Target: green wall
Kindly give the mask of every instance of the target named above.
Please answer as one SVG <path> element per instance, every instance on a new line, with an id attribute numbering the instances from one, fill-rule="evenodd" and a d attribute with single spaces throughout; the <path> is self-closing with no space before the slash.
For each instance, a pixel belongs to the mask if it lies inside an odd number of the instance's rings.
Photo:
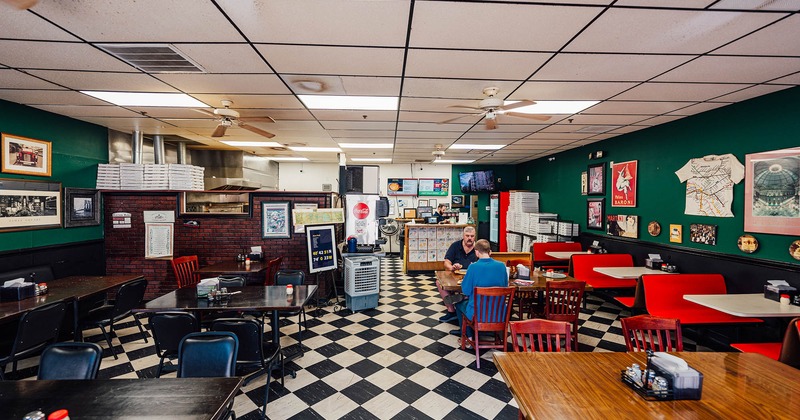
<path id="1" fill-rule="evenodd" d="M 800 101 L 800 86 L 664 124 L 553 155 L 556 160 L 538 159 L 517 166 L 519 188 L 540 192 L 541 211 L 558 213 L 562 219 L 578 221 L 583 231 L 606 234 L 602 231 L 586 230 L 586 198 L 601 196 L 582 196 L 580 192 L 580 175 L 590 164 L 638 160 L 638 206 L 634 208 L 610 207 L 612 181 L 606 164 L 606 214 L 631 214 L 640 216 L 639 240 L 669 244 L 668 228 L 670 224 L 681 224 L 683 228 L 683 243 L 674 245 L 761 259 L 797 263 L 787 252 L 791 242 L 800 237 L 769 234 L 754 233 L 761 247 L 753 254 L 746 254 L 737 249 L 737 238 L 745 232 L 743 212 L 745 180 L 734 186 L 733 218 L 722 218 L 684 215 L 685 183 L 681 183 L 675 174 L 689 159 L 714 154 L 719 155 L 731 153 L 744 165 L 746 154 L 800 146 L 800 112 L 797 105 Z M 717 246 L 689 242 L 689 227 L 691 223 L 713 224 L 718 226 Z M 657 237 L 649 236 L 646 226 L 652 220 L 659 221 L 663 232 Z M 588 154 L 599 149 L 607 153 L 603 159 L 589 161 Z"/>
<path id="2" fill-rule="evenodd" d="M 95 188 L 97 163 L 108 163 L 108 133 L 106 128 L 10 102 L 0 100 L 0 132 L 52 142 L 52 177 L 26 176 L 1 173 L 1 178 L 28 179 L 62 183 L 62 187 Z M 0 251 L 12 250 L 98 239 L 103 237 L 102 226 L 68 228 L 60 228 L 0 233 Z"/>
<path id="3" fill-rule="evenodd" d="M 464 172 L 486 170 L 493 169 L 496 182 L 498 186 L 498 191 L 505 191 L 517 188 L 517 166 L 505 165 L 506 166 L 494 165 L 452 165 L 452 195 L 462 195 L 469 196 L 461 192 L 459 180 L 459 173 Z M 489 201 L 490 193 L 475 193 L 478 197 L 478 222 L 489 222 L 489 211 L 485 209 L 490 205 Z M 468 198 L 465 203 L 469 203 Z"/>

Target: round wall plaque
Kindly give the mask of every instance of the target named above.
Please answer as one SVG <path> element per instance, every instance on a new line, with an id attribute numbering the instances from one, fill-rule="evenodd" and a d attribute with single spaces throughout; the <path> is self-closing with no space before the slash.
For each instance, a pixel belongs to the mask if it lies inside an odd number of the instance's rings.
<path id="1" fill-rule="evenodd" d="M 650 221 L 648 225 L 648 231 L 650 235 L 654 237 L 659 235 L 661 232 L 661 228 L 660 224 L 656 221 Z"/>
<path id="2" fill-rule="evenodd" d="M 794 258 L 798 260 L 800 260 L 800 240 L 797 240 L 793 241 L 789 248 L 789 254 Z"/>
<path id="3" fill-rule="evenodd" d="M 738 248 L 743 252 L 748 253 L 753 253 L 758 249 L 759 245 L 758 240 L 753 236 L 748 234 L 744 234 L 739 237 L 737 243 Z"/>

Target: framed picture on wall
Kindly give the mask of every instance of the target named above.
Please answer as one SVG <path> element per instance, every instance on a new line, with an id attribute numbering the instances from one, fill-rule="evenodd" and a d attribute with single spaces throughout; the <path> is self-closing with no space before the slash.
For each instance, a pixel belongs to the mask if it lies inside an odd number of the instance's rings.
<path id="1" fill-rule="evenodd" d="M 61 184 L 56 182 L 49 182 L 15 179 L 0 179 L 0 232 L 7 231 L 15 231 L 54 228 L 61 227 L 62 209 Z"/>
<path id="2" fill-rule="evenodd" d="M 450 207 L 455 208 L 459 208 L 464 207 L 464 202 L 465 198 L 464 195 L 453 195 L 451 198 L 452 206 Z"/>
<path id="3" fill-rule="evenodd" d="M 612 168 L 612 207 L 636 207 L 637 204 L 636 199 L 638 183 L 638 160 L 623 162 L 613 163 Z"/>
<path id="4" fill-rule="evenodd" d="M 783 235 L 800 235 L 800 197 L 797 193 L 800 189 L 800 147 L 792 148 L 746 155 L 745 172 L 744 230 L 748 232 L 769 233 Z"/>
<path id="5" fill-rule="evenodd" d="M 635 215 L 606 215 L 606 231 L 609 235 L 632 238 L 638 238 L 639 224 L 639 216 Z"/>
<path id="6" fill-rule="evenodd" d="M 717 237 L 717 225 L 703 224 L 690 224 L 690 241 L 695 243 L 699 243 L 709 245 L 716 245 Z"/>
<path id="7" fill-rule="evenodd" d="M 587 169 L 587 175 L 588 179 L 587 192 L 588 195 L 605 195 L 605 163 L 599 163 L 601 164 L 589 165 Z"/>
<path id="8" fill-rule="evenodd" d="M 64 222 L 64 227 L 68 228 L 72 227 L 95 226 L 100 225 L 100 192 L 96 189 L 70 188 L 64 188 L 64 207 L 65 211 Z"/>
<path id="9" fill-rule="evenodd" d="M 587 229 L 604 230 L 604 223 L 605 219 L 604 215 L 605 203 L 605 198 L 595 198 L 587 200 Z"/>
<path id="10" fill-rule="evenodd" d="M 583 171 L 582 173 L 581 171 L 581 194 L 583 195 L 587 195 L 588 193 L 588 178 L 587 171 Z"/>
<path id="11" fill-rule="evenodd" d="M 51 142 L 22 137 L 3 133 L 1 137 L 2 139 L 2 163 L 1 168 L 2 172 L 7 173 L 41 176 L 51 176 Z"/>
<path id="12" fill-rule="evenodd" d="M 291 204 L 289 201 L 281 201 L 279 202 L 262 202 L 262 238 L 267 239 L 286 239 L 291 238 L 292 231 L 291 226 L 290 208 Z"/>

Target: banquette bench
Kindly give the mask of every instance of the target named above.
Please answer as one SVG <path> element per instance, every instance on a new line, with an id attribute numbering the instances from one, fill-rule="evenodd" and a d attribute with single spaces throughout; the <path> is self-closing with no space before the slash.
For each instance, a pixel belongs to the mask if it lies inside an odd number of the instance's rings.
<path id="1" fill-rule="evenodd" d="M 573 277 L 577 280 L 584 281 L 588 285 L 596 289 L 627 288 L 635 288 L 637 281 L 636 279 L 619 279 L 594 271 L 594 267 L 633 267 L 633 257 L 629 254 L 576 254 L 571 257 L 571 262 Z"/>

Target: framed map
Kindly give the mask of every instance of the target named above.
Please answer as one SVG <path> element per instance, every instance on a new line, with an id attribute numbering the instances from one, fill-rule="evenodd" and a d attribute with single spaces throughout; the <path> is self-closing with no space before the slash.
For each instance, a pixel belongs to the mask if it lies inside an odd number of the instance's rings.
<path id="1" fill-rule="evenodd" d="M 770 233 L 784 235 L 800 235 L 800 148 L 793 148 L 746 155 L 745 203 L 744 208 L 744 231 L 751 232 Z"/>

